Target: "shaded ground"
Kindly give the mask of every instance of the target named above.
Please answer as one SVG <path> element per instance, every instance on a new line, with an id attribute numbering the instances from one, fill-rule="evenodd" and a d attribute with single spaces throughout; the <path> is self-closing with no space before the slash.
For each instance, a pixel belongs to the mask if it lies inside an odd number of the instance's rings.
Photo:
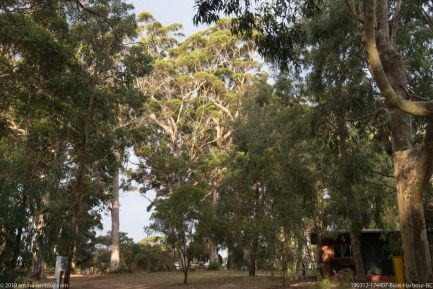
<path id="1" fill-rule="evenodd" d="M 136 273 L 132 274 L 118 274 L 87 277 L 73 277 L 71 281 L 71 289 L 151 289 L 176 289 L 178 288 L 189 289 L 272 289 L 281 288 L 278 277 L 260 276 L 251 278 L 247 276 L 245 272 L 209 271 L 204 271 L 200 272 L 191 272 L 189 276 L 189 284 L 186 286 L 182 284 L 183 280 L 183 274 L 179 272 Z M 306 284 L 295 284 L 289 288 L 298 289 L 307 289 L 311 287 Z"/>

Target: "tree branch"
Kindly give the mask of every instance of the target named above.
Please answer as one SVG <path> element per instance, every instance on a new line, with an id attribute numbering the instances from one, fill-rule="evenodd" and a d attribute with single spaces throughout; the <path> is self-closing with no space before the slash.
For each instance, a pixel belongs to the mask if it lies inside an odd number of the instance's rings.
<path id="1" fill-rule="evenodd" d="M 430 120 L 427 124 L 426 131 L 423 143 L 423 146 L 429 150 L 433 150 L 433 121 Z"/>
<path id="2" fill-rule="evenodd" d="M 207 98 L 216 106 L 220 109 L 230 117 L 230 119 L 233 119 L 232 112 L 231 114 L 230 110 L 225 107 L 216 100 L 211 97 Z"/>
<path id="3" fill-rule="evenodd" d="M 167 132 L 167 133 L 172 134 L 173 132 L 170 127 L 164 124 L 159 120 L 157 118 L 155 114 L 153 113 L 152 112 L 149 116 L 148 115 L 149 119 L 155 123 Z"/>
<path id="4" fill-rule="evenodd" d="M 14 132 L 21 136 L 25 136 L 27 135 L 27 131 L 24 129 L 19 127 L 13 120 L 7 119 L 6 120 L 7 124 L 8 122 L 8 128 Z"/>
<path id="5" fill-rule="evenodd" d="M 427 24 L 430 28 L 431 29 L 433 30 L 433 21 L 429 14 L 425 11 L 423 7 L 421 7 L 422 13 L 424 17 L 427 22 Z"/>
<path id="6" fill-rule="evenodd" d="M 392 46 L 395 46 L 396 40 L 396 34 L 398 21 L 400 18 L 402 4 L 402 0 L 398 0 L 396 6 L 394 14 L 394 16 L 392 17 L 390 29 L 390 41 Z"/>
<path id="7" fill-rule="evenodd" d="M 358 11 L 357 12 L 354 6 L 354 2 L 353 4 L 352 0 L 346 0 L 346 3 L 352 15 L 361 23 L 363 23 L 363 18 Z"/>
<path id="8" fill-rule="evenodd" d="M 372 68 L 373 77 L 377 84 L 380 90 L 390 106 L 392 107 L 416 116 L 427 117 L 433 116 L 433 101 L 421 102 L 409 101 L 399 96 L 392 87 L 388 81 L 382 65 L 376 43 L 376 38 L 375 25 L 376 21 L 375 4 L 375 0 L 364 0 L 364 7 L 365 14 L 364 19 L 364 33 L 365 47 L 367 54 L 368 62 Z"/>
<path id="9" fill-rule="evenodd" d="M 76 3 L 78 7 L 89 13 L 94 15 L 102 19 L 111 29 L 112 27 L 112 26 L 108 19 L 104 16 L 98 13 L 92 9 L 88 7 L 87 7 L 79 0 L 75 0 Z"/>
<path id="10" fill-rule="evenodd" d="M 376 30 L 383 34 L 380 36 L 384 36 L 386 40 L 389 40 L 389 25 L 388 4 L 388 0 L 375 0 L 375 13 L 374 17 L 375 17 Z M 377 39 L 376 37 L 376 41 L 377 43 Z"/>

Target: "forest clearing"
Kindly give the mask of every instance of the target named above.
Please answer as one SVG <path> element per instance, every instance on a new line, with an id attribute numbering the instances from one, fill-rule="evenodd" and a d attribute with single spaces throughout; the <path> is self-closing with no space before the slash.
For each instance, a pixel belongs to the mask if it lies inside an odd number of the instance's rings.
<path id="1" fill-rule="evenodd" d="M 103 276 L 87 277 L 72 277 L 72 282 L 77 288 L 100 289 L 108 288 L 117 289 L 168 289 L 172 288 L 205 289 L 267 289 L 280 288 L 280 280 L 276 277 L 265 276 L 260 274 L 255 278 L 250 278 L 244 272 L 211 271 L 205 272 L 191 272 L 190 279 L 187 287 L 182 282 L 182 272 L 176 272 L 143 273 L 123 274 L 115 274 Z M 313 288 L 311 283 L 302 282 L 287 288 L 308 289 Z"/>
<path id="2" fill-rule="evenodd" d="M 34 286 L 50 278 L 52 288 L 253 288 L 346 289 L 350 286 L 366 288 L 380 287 L 433 288 L 433 0 L 0 0 L 0 288 Z"/>

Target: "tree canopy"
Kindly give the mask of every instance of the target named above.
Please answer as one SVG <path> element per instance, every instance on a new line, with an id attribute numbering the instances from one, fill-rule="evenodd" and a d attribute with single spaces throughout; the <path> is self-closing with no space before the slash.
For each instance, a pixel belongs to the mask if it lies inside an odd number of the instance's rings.
<path id="1" fill-rule="evenodd" d="M 121 0 L 69 1 L 8 0 L 0 2 L 0 283 L 41 277 L 54 266 L 56 256 L 67 256 L 69 261 L 65 282 L 69 284 L 71 271 L 93 267 L 103 272 L 170 270 L 179 261 L 186 281 L 191 264 L 209 264 L 209 269 L 221 268 L 220 250 L 227 250 L 227 269 L 248 269 L 250 277 L 258 270 L 279 271 L 285 287 L 289 273 L 299 274 L 308 267 L 319 275 L 323 268 L 321 242 L 336 232 L 345 232 L 350 238 L 352 267 L 360 281 L 365 281 L 369 272 L 362 250 L 362 234 L 364 229 L 378 229 L 383 240 L 393 238 L 389 231 L 399 230 L 407 282 L 425 283 L 433 280 L 428 231 L 432 228 L 432 99 L 432 2 L 428 0 L 337 0 L 275 1 L 195 0 L 195 22 L 213 24 L 203 31 L 184 36 L 181 24 L 162 24 L 148 12 L 133 14 L 131 5 Z M 151 223 L 146 231 L 159 234 L 136 243 L 119 230 L 119 194 L 122 189 L 132 194 L 134 185 L 142 195 L 156 193 L 147 210 L 152 210 Z M 96 236 L 105 212 L 112 213 L 112 231 L 104 236 Z M 314 235 L 319 245 L 311 244 Z"/>

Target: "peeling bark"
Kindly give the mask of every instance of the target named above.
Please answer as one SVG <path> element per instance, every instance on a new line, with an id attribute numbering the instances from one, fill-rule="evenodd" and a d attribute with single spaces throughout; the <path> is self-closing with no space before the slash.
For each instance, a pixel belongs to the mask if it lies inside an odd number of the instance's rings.
<path id="1" fill-rule="evenodd" d="M 44 258 L 41 251 L 40 252 L 40 248 L 37 248 L 37 252 L 34 252 L 33 255 L 32 265 L 31 272 L 30 276 L 35 279 L 38 280 L 45 278 L 45 268 L 46 266 Z M 44 218 L 44 214 L 40 212 L 38 212 L 35 217 L 36 219 L 36 226 L 37 230 L 39 230 L 44 226 L 45 226 Z M 48 200 L 45 205 L 46 206 L 48 206 Z M 43 200 L 43 204 L 44 203 L 46 202 Z M 48 199 L 44 197 L 43 199 Z"/>
<path id="2" fill-rule="evenodd" d="M 394 171 L 397 182 L 397 193 L 400 223 L 400 229 L 403 246 L 403 251 L 406 280 L 407 282 L 424 283 L 433 280 L 430 252 L 427 236 L 422 197 L 422 191 L 425 186 L 424 176 L 426 169 L 420 165 L 422 153 L 417 149 L 411 149 L 394 153 Z"/>
<path id="3" fill-rule="evenodd" d="M 119 181 L 119 173 L 120 175 L 119 169 L 120 165 L 119 164 L 120 160 L 115 160 L 117 161 L 115 170 L 115 174 L 113 180 L 113 193 L 111 203 L 111 212 L 112 228 L 111 232 L 112 238 L 111 255 L 110 266 L 110 270 L 113 271 L 117 270 L 119 266 L 120 259 L 119 230 L 120 226 L 119 213 L 120 206 L 119 201 L 119 192 L 120 186 Z"/>

